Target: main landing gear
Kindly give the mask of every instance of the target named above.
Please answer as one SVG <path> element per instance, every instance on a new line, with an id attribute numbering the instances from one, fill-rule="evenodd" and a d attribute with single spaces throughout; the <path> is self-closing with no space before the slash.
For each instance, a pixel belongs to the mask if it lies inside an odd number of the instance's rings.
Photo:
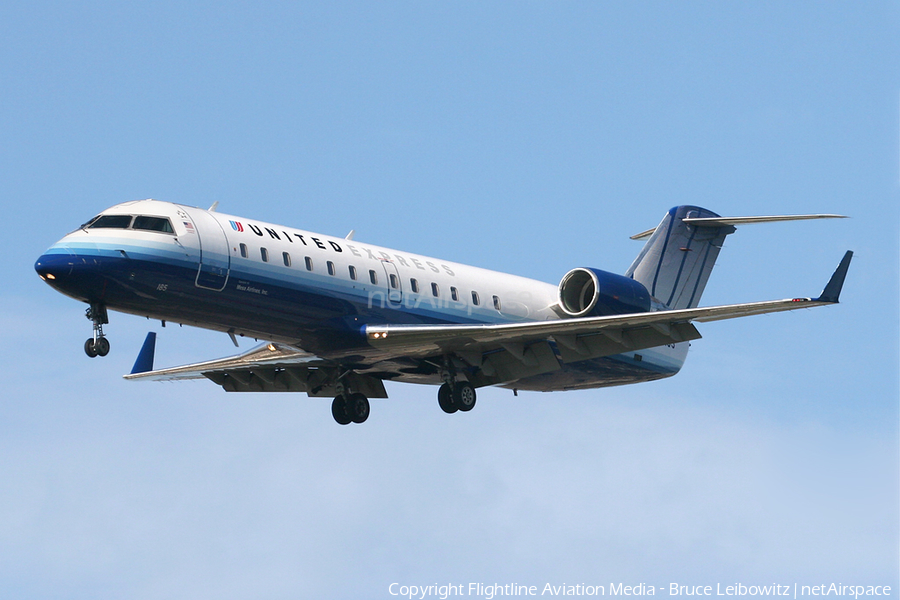
<path id="1" fill-rule="evenodd" d="M 476 400 L 476 392 L 474 386 L 466 380 L 457 380 L 456 367 L 451 357 L 445 355 L 443 368 L 441 372 L 441 378 L 444 382 L 440 387 L 438 393 L 439 405 L 444 412 L 450 414 L 460 411 L 467 412 L 474 408 Z"/>
<path id="2" fill-rule="evenodd" d="M 102 326 L 109 323 L 106 306 L 99 304 L 91 304 L 86 311 L 86 317 L 93 322 L 93 336 L 85 341 L 84 350 L 88 357 L 105 356 L 109 353 L 110 348 L 110 344 L 103 333 Z"/>
<path id="3" fill-rule="evenodd" d="M 334 399 L 332 405 L 332 413 L 333 417 L 338 424 L 345 425 L 352 423 L 362 423 L 366 421 L 370 412 L 370 407 L 369 402 L 365 395 L 358 393 L 352 393 L 344 387 L 342 383 L 338 383 L 336 386 L 338 394 Z"/>
<path id="4" fill-rule="evenodd" d="M 467 381 L 457 381 L 459 382 L 447 383 L 442 384 L 438 392 L 438 399 L 441 409 L 446 413 L 451 414 L 458 411 L 467 412 L 474 408 L 476 400 L 476 392 L 474 387 Z"/>

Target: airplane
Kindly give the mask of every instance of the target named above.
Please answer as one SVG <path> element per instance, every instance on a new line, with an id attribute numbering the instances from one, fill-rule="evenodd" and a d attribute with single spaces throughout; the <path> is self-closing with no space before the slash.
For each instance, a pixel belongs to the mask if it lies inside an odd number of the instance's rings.
<path id="1" fill-rule="evenodd" d="M 341 238 L 219 213 L 214 205 L 208 210 L 149 199 L 122 203 L 107 209 L 52 245 L 34 264 L 38 275 L 56 290 L 85 303 L 94 331 L 83 347 L 88 357 L 106 356 L 111 346 L 103 331 L 110 310 L 228 333 L 236 347 L 238 335 L 264 341 L 257 347 L 231 357 L 154 370 L 155 335 L 150 331 L 127 380 L 209 379 L 229 392 L 304 392 L 310 397 L 332 397 L 332 416 L 338 424 L 363 423 L 370 414 L 369 398 L 387 398 L 384 381 L 438 385 L 438 406 L 446 413 L 469 412 L 476 404 L 476 389 L 487 386 L 536 391 L 577 390 L 652 381 L 677 374 L 684 363 L 691 342 L 702 337 L 694 324 L 837 303 L 853 253 L 847 250 L 820 296 L 703 307 L 698 303 L 726 237 L 745 224 L 845 217 L 831 214 L 725 217 L 695 205 L 670 208 L 658 226 L 631 237 L 646 243 L 623 275 L 588 267 L 570 269 L 557 285 L 355 241 L 352 233 Z"/>

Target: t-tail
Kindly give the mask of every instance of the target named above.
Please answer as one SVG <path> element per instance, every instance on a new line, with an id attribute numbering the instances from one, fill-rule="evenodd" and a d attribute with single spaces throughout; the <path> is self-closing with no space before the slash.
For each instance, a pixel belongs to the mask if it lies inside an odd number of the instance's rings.
<path id="1" fill-rule="evenodd" d="M 672 309 L 695 308 L 698 304 L 726 236 L 736 231 L 735 225 L 780 221 L 831 218 L 845 218 L 841 215 L 826 214 L 736 217 L 722 217 L 711 211 L 697 206 L 678 206 L 671 209 L 656 228 L 635 235 L 631 238 L 640 240 L 649 238 L 643 248 L 625 274 L 643 284 L 655 299 Z"/>

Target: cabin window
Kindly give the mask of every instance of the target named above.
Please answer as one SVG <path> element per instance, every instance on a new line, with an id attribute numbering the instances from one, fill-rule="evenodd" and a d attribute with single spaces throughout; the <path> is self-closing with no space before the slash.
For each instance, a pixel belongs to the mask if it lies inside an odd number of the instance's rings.
<path id="1" fill-rule="evenodd" d="M 328 261 L 327 264 L 327 270 L 328 274 L 332 276 L 336 275 L 336 269 L 335 265 L 332 261 Z"/>
<path id="2" fill-rule="evenodd" d="M 248 258 L 248 249 L 246 244 L 242 243 L 238 246 L 240 246 L 240 254 L 242 258 Z"/>
<path id="3" fill-rule="evenodd" d="M 305 257 L 305 266 L 308 271 L 313 271 L 313 262 L 311 258 L 311 257 L 306 256 L 308 257 Z"/>
<path id="4" fill-rule="evenodd" d="M 477 292 L 472 290 L 471 294 L 472 298 L 472 304 L 476 306 L 480 304 L 479 296 Z"/>
<path id="5" fill-rule="evenodd" d="M 393 289 L 398 289 L 399 287 L 399 280 L 396 274 L 391 274 L 389 275 L 390 287 Z"/>
<path id="6" fill-rule="evenodd" d="M 377 285 L 378 281 L 377 272 L 373 270 L 369 270 L 369 275 L 371 283 Z"/>
<path id="7" fill-rule="evenodd" d="M 284 264 L 287 268 L 291 266 L 291 257 L 289 253 L 287 252 L 283 252 L 283 260 Z"/>
<path id="8" fill-rule="evenodd" d="M 132 219 L 132 215 L 101 215 L 91 222 L 87 227 L 91 229 L 96 228 L 107 228 L 126 229 L 130 226 Z"/>
<path id="9" fill-rule="evenodd" d="M 410 280 L 410 289 L 415 293 L 419 293 L 419 284 L 417 280 L 418 279 L 412 278 Z"/>
<path id="10" fill-rule="evenodd" d="M 452 286 L 451 285 L 450 291 L 451 295 L 451 299 L 456 302 L 459 302 L 459 293 L 457 288 Z"/>
<path id="11" fill-rule="evenodd" d="M 493 305 L 495 309 L 495 310 L 500 311 L 501 309 L 501 305 L 500 300 L 498 296 L 494 295 L 493 297 L 492 295 Z"/>
<path id="12" fill-rule="evenodd" d="M 349 273 L 351 280 L 357 280 L 357 270 L 355 266 L 350 265 L 349 268 Z"/>
<path id="13" fill-rule="evenodd" d="M 269 258 L 268 251 L 266 248 L 260 248 L 260 252 L 261 258 L 263 262 L 268 262 Z"/>
<path id="14" fill-rule="evenodd" d="M 437 283 L 431 283 L 432 296 L 439 297 L 439 287 Z"/>
<path id="15" fill-rule="evenodd" d="M 134 220 L 132 227 L 137 230 L 151 231 L 174 234 L 173 228 L 169 219 L 161 217 L 145 216 L 137 216 Z"/>

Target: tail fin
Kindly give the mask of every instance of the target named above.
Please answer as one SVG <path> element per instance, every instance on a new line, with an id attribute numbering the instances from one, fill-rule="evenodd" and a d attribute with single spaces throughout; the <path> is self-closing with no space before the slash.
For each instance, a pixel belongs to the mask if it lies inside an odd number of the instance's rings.
<path id="1" fill-rule="evenodd" d="M 625 275 L 643 284 L 655 299 L 665 304 L 671 309 L 693 308 L 697 306 L 719 252 L 726 236 L 736 231 L 734 225 L 816 219 L 847 218 L 843 215 L 829 214 L 812 214 L 740 217 L 722 217 L 706 209 L 694 206 L 676 206 L 669 211 L 658 227 L 635 235 L 632 239 L 649 239 Z M 822 298 L 831 296 L 827 288 Z M 846 273 L 846 265 L 842 261 L 842 270 Z M 849 257 L 845 257 L 845 262 L 849 264 Z M 838 295 L 832 293 L 835 302 Z"/>
<path id="2" fill-rule="evenodd" d="M 680 206 L 670 209 L 657 228 L 634 237 L 639 240 L 649 235 L 649 239 L 625 274 L 643 284 L 650 292 L 652 296 L 672 309 L 692 308 L 697 306 L 726 236 L 734 232 L 735 228 L 729 224 L 719 224 L 715 221 L 693 224 L 685 223 L 683 219 L 716 219 L 718 215 L 704 208 L 693 206 Z"/>

